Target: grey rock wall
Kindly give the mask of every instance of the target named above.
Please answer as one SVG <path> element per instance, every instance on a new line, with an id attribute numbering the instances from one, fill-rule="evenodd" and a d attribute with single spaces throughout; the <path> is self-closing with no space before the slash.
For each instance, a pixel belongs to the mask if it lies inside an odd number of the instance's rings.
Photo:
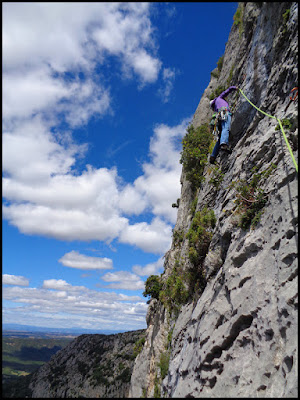
<path id="1" fill-rule="evenodd" d="M 204 263 L 207 281 L 205 289 L 198 300 L 183 306 L 178 317 L 171 316 L 157 300 L 150 301 L 147 319 L 148 326 L 144 348 L 136 360 L 132 374 L 129 397 L 152 397 L 159 391 L 162 397 L 297 397 L 298 391 L 298 175 L 280 130 L 276 130 L 277 121 L 257 111 L 240 95 L 232 121 L 230 140 L 233 151 L 231 155 L 222 155 L 217 159 L 224 178 L 218 190 L 209 182 L 213 168 L 208 165 L 204 171 L 205 181 L 198 190 L 197 211 L 206 205 L 214 210 L 217 220 L 209 250 Z M 252 102 L 266 112 L 281 119 L 290 119 L 292 127 L 285 130 L 295 157 L 298 161 L 298 102 L 289 102 L 289 92 L 298 83 L 298 3 L 272 2 L 258 3 L 243 3 L 243 29 L 233 24 L 225 50 L 223 67 L 219 78 L 212 78 L 199 103 L 192 123 L 196 127 L 208 121 L 211 115 L 209 107 L 209 95 L 220 85 L 228 86 L 232 84 L 238 85 Z M 267 195 L 267 202 L 260 220 L 255 229 L 242 229 L 237 225 L 238 218 L 235 201 L 236 194 L 230 183 L 239 179 L 250 179 L 253 173 L 251 168 L 256 167 L 260 173 L 273 164 L 277 164 L 276 169 L 263 184 L 262 188 Z M 175 230 L 187 233 L 191 221 L 190 206 L 193 197 L 189 184 L 182 173 L 182 191 Z M 180 247 L 174 243 L 166 255 L 164 277 L 168 276 L 177 258 L 184 260 L 183 268 L 188 269 L 188 240 L 184 239 Z M 172 340 L 168 373 L 166 377 L 161 377 L 160 356 L 165 350 L 171 334 Z M 283 15 L 290 8 L 289 16 L 285 22 Z M 232 70 L 232 81 L 227 80 Z"/>

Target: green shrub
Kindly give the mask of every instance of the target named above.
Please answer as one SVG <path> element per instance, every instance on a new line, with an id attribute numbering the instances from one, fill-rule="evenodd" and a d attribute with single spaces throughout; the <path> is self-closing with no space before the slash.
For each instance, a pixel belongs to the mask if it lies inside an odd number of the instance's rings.
<path id="1" fill-rule="evenodd" d="M 212 237 L 212 230 L 216 223 L 216 218 L 213 210 L 209 210 L 206 206 L 200 211 L 196 212 L 187 235 L 189 241 L 190 249 L 189 254 L 190 260 L 195 266 L 198 262 L 205 257 Z"/>
<path id="2" fill-rule="evenodd" d="M 209 182 L 211 184 L 218 189 L 223 181 L 225 175 L 217 165 L 215 168 L 213 168 L 211 180 L 210 178 Z"/>
<path id="3" fill-rule="evenodd" d="M 131 379 L 131 371 L 127 366 L 116 378 L 116 380 L 120 380 L 125 383 L 129 383 Z"/>
<path id="4" fill-rule="evenodd" d="M 81 374 L 82 375 L 84 376 L 88 372 L 90 367 L 89 366 L 89 365 L 83 362 L 79 361 L 78 360 L 77 366 L 78 370 Z"/>
<path id="5" fill-rule="evenodd" d="M 188 294 L 183 281 L 182 277 L 171 274 L 167 279 L 164 288 L 160 294 L 160 299 L 164 305 L 168 308 L 170 312 L 173 310 L 177 311 L 179 306 L 187 301 Z"/>
<path id="6" fill-rule="evenodd" d="M 159 366 L 161 373 L 161 379 L 164 379 L 166 376 L 168 372 L 169 367 L 170 355 L 170 351 L 166 351 L 166 352 L 161 353 L 160 357 Z"/>
<path id="7" fill-rule="evenodd" d="M 124 363 L 122 362 L 120 362 L 119 365 L 119 369 L 120 371 L 124 369 L 125 367 Z"/>
<path id="8" fill-rule="evenodd" d="M 286 129 L 290 129 L 292 126 L 292 121 L 288 119 L 282 119 L 281 122 L 283 127 L 288 128 Z M 275 128 L 276 131 L 280 129 L 280 125 L 278 123 L 277 126 Z"/>
<path id="9" fill-rule="evenodd" d="M 159 382 L 157 380 L 155 381 L 154 392 L 153 397 L 156 398 L 161 398 L 161 391 L 159 386 Z"/>
<path id="10" fill-rule="evenodd" d="M 265 205 L 267 203 L 267 199 L 264 195 L 264 193 L 261 189 L 257 189 L 255 197 L 252 197 L 251 193 L 250 195 L 250 201 L 253 201 L 253 203 L 249 203 L 249 200 L 246 204 L 243 198 L 242 203 L 244 207 L 243 215 L 241 217 L 240 223 L 240 227 L 246 230 L 250 225 L 253 227 L 257 225 L 262 214 L 262 209 Z"/>
<path id="11" fill-rule="evenodd" d="M 213 138 L 210 144 L 208 151 L 209 154 L 212 154 L 214 147 L 216 143 L 216 139 L 214 138 Z"/>
<path id="12" fill-rule="evenodd" d="M 174 325 L 173 328 L 168 332 L 167 341 L 166 347 L 167 349 L 170 348 L 173 334 L 174 329 Z"/>
<path id="13" fill-rule="evenodd" d="M 241 5 L 239 5 L 233 18 L 234 19 L 234 23 L 235 25 L 239 25 L 242 21 L 242 10 L 240 6 Z"/>
<path id="14" fill-rule="evenodd" d="M 206 206 L 200 211 L 196 212 L 191 224 L 187 237 L 189 241 L 189 250 L 188 255 L 192 266 L 186 274 L 186 279 L 188 283 L 189 291 L 189 295 L 193 296 L 200 291 L 202 292 L 206 285 L 205 273 L 203 267 L 203 262 L 207 253 L 212 237 L 212 230 L 215 226 L 216 222 L 216 218 L 213 210 L 209 210 Z"/>
<path id="15" fill-rule="evenodd" d="M 282 16 L 283 18 L 283 32 L 285 35 L 287 28 L 287 23 L 289 19 L 290 13 L 290 9 L 286 9 L 286 11 L 284 12 Z"/>
<path id="16" fill-rule="evenodd" d="M 94 370 L 93 373 L 92 377 L 94 385 L 101 384 L 107 386 L 109 386 L 109 384 L 108 380 L 106 376 L 106 371 L 104 367 L 100 366 Z"/>
<path id="17" fill-rule="evenodd" d="M 170 313 L 173 311 L 178 312 L 180 305 L 185 304 L 188 298 L 188 293 L 184 283 L 183 274 L 180 267 L 179 262 L 176 262 L 174 267 L 171 273 L 168 277 L 164 283 L 159 277 L 155 275 L 151 275 L 147 280 L 145 284 L 146 288 L 143 294 L 145 297 L 149 295 L 153 298 L 159 299 L 169 311 Z"/>
<path id="18" fill-rule="evenodd" d="M 211 76 L 217 78 L 219 78 L 220 74 L 221 73 L 217 70 L 213 70 L 212 72 L 211 70 Z"/>
<path id="19" fill-rule="evenodd" d="M 145 341 L 145 337 L 143 337 L 139 339 L 134 346 L 133 351 L 134 358 L 142 351 Z"/>
<path id="20" fill-rule="evenodd" d="M 205 276 L 202 269 L 202 263 L 207 253 L 212 236 L 212 229 L 217 221 L 213 211 L 204 206 L 204 209 L 195 213 L 187 236 L 189 243 L 189 258 L 193 266 L 191 270 L 187 271 L 183 271 L 179 261 L 177 259 L 171 272 L 164 281 L 159 277 L 155 275 L 149 276 L 145 284 L 145 290 L 142 295 L 158 299 L 166 308 L 171 313 L 178 314 L 180 307 L 188 301 L 194 293 L 194 289 L 205 288 Z M 174 243 L 177 243 L 183 239 L 183 231 L 174 232 Z M 138 345 L 134 350 L 138 351 Z"/>
<path id="21" fill-rule="evenodd" d="M 263 212 L 263 208 L 267 202 L 268 197 L 265 193 L 261 186 L 264 182 L 270 175 L 277 166 L 274 164 L 270 164 L 272 165 L 263 172 L 259 173 L 257 171 L 257 167 L 252 168 L 252 176 L 250 181 L 243 179 L 237 181 L 233 181 L 230 186 L 236 190 L 236 198 L 235 202 L 237 207 L 237 211 L 240 216 L 239 226 L 243 229 L 247 230 L 250 226 L 253 228 L 257 225 Z"/>
<path id="22" fill-rule="evenodd" d="M 180 306 L 186 303 L 188 299 L 189 294 L 184 282 L 184 278 L 181 266 L 180 266 L 179 262 L 176 262 L 171 273 L 163 284 L 162 289 L 160 293 L 159 299 L 169 311 L 170 313 L 173 311 L 176 313 L 178 313 Z"/>
<path id="23" fill-rule="evenodd" d="M 185 136 L 182 141 L 183 147 L 181 154 L 180 162 L 183 166 L 184 170 L 186 174 L 187 180 L 191 182 L 192 188 L 194 191 L 204 179 L 203 174 L 204 168 L 207 162 L 208 149 L 213 137 L 208 124 L 204 124 L 196 129 L 191 125 L 187 128 L 187 132 Z"/>
<path id="24" fill-rule="evenodd" d="M 219 59 L 217 63 L 217 67 L 219 72 L 221 72 L 223 64 L 224 59 L 224 55 L 222 55 Z"/>
<path id="25" fill-rule="evenodd" d="M 190 209 L 190 210 L 192 217 L 195 213 L 198 201 L 198 196 L 195 196 L 191 204 Z"/>
<path id="26" fill-rule="evenodd" d="M 175 231 L 174 229 L 173 234 L 173 242 L 175 246 L 178 246 L 183 242 L 184 238 L 184 234 L 183 230 L 179 230 Z"/>
<path id="27" fill-rule="evenodd" d="M 234 14 L 233 21 L 234 19 L 234 24 L 238 26 L 239 30 L 239 37 L 240 39 L 244 30 L 243 22 L 244 6 L 242 3 L 239 3 L 236 13 Z"/>
<path id="28" fill-rule="evenodd" d="M 290 9 L 286 9 L 286 11 L 284 12 L 282 16 L 283 18 L 283 23 L 286 24 L 289 18 L 290 14 Z"/>
<path id="29" fill-rule="evenodd" d="M 156 275 L 152 275 L 148 277 L 145 283 L 145 291 L 143 292 L 143 296 L 145 297 L 149 296 L 152 298 L 158 299 L 161 288 L 161 282 L 160 277 L 159 277 Z"/>
<path id="30" fill-rule="evenodd" d="M 179 197 L 176 202 L 177 203 L 172 203 L 172 207 L 175 208 L 179 208 L 180 201 Z"/>
<path id="31" fill-rule="evenodd" d="M 219 77 L 223 66 L 224 56 L 223 54 L 219 59 L 217 63 L 217 70 L 215 70 L 211 71 L 211 76 L 216 78 L 220 78 Z"/>

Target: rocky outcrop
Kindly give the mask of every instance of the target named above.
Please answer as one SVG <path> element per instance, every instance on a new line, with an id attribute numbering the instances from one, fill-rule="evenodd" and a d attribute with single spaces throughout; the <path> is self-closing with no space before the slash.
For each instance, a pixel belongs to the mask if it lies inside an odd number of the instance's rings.
<path id="1" fill-rule="evenodd" d="M 131 380 L 129 397 L 277 397 L 297 397 L 298 393 L 298 312 L 298 175 L 281 132 L 277 127 L 278 121 L 260 113 L 240 95 L 231 125 L 230 144 L 233 149 L 231 155 L 220 153 L 219 166 L 207 165 L 204 171 L 204 180 L 196 193 L 196 212 L 207 206 L 216 215 L 216 226 L 203 264 L 206 288 L 195 293 L 193 299 L 182 306 L 177 314 L 167 309 L 161 301 L 152 298 L 148 309 L 146 339 L 143 349 L 136 359 Z M 282 2 L 265 3 L 241 3 L 226 46 L 222 69 L 213 71 L 210 82 L 201 99 L 193 119 L 195 129 L 210 120 L 209 98 L 219 86 L 238 85 L 256 107 L 287 122 L 285 130 L 294 155 L 298 159 L 298 125 L 297 102 L 289 102 L 289 92 L 298 83 L 298 4 Z M 181 232 L 181 241 L 175 240 L 166 256 L 162 281 L 166 281 L 179 259 L 183 274 L 188 274 L 190 269 L 188 232 L 193 216 L 191 208 L 195 195 L 183 171 L 181 180 L 182 190 L 174 232 Z M 270 171 L 260 182 L 260 190 L 264 195 L 264 202 L 256 226 L 240 227 L 241 214 L 237 207 L 237 189 L 231 182 L 251 182 L 256 172 L 261 177 L 266 171 Z"/>
<path id="2" fill-rule="evenodd" d="M 49 362 L 45 364 L 34 373 L 30 380 L 29 388 L 32 393 L 32 398 L 72 398 L 76 397 L 97 398 L 123 398 L 128 396 L 129 386 L 134 360 L 144 339 L 145 330 L 141 330 L 111 335 L 102 335 L 98 334 L 88 335 L 82 335 L 72 341 L 70 344 L 53 356 Z"/>

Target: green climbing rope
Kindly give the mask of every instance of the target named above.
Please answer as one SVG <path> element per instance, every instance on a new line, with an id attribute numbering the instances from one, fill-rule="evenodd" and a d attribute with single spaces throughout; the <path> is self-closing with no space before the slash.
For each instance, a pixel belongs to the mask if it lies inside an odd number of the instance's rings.
<path id="1" fill-rule="evenodd" d="M 276 119 L 278 122 L 284 138 L 289 151 L 294 164 L 297 172 L 298 172 L 298 166 L 293 154 L 292 150 L 289 143 L 285 133 L 280 119 L 265 112 L 260 109 L 251 102 L 246 96 L 240 88 L 238 88 L 240 92 L 251 105 L 260 112 L 269 117 L 272 118 Z"/>

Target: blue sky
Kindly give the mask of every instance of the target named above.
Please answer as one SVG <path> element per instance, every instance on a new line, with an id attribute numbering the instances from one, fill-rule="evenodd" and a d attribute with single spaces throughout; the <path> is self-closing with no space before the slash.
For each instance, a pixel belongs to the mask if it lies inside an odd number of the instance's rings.
<path id="1" fill-rule="evenodd" d="M 3 2 L 3 16 L 3 175 L 2 179 L 3 201 L 2 211 L 3 285 L 3 323 L 15 323 L 47 327 L 66 328 L 77 327 L 120 331 L 146 328 L 147 298 L 142 296 L 145 281 L 149 275 L 163 273 L 163 256 L 170 247 L 177 210 L 171 206 L 180 196 L 180 158 L 181 142 L 218 60 L 223 54 L 238 3 L 98 3 L 15 3 Z"/>

